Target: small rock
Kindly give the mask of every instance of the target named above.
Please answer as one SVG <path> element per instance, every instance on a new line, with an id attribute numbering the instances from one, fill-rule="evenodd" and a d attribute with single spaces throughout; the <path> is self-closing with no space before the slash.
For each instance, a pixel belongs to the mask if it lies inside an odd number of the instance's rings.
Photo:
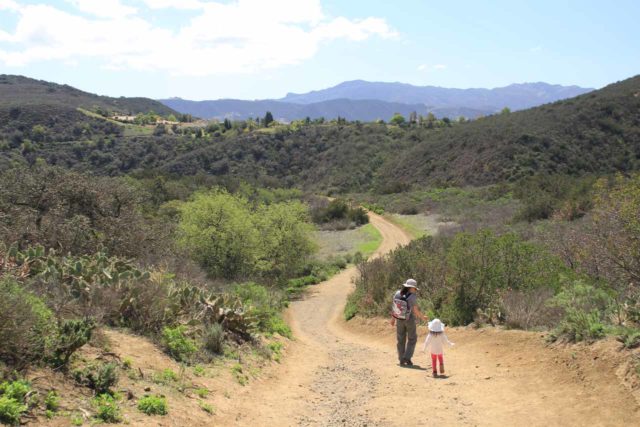
<path id="1" fill-rule="evenodd" d="M 147 392 L 151 391 L 151 387 L 146 387 L 145 386 L 144 391 Z"/>
<path id="2" fill-rule="evenodd" d="M 492 378 L 491 376 L 488 376 L 483 379 L 488 380 Z"/>

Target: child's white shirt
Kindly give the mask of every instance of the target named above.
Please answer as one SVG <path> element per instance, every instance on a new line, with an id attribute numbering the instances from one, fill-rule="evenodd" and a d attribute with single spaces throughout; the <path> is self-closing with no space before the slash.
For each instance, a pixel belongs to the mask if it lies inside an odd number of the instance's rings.
<path id="1" fill-rule="evenodd" d="M 448 338 L 444 332 L 436 335 L 429 333 L 424 342 L 423 352 L 425 352 L 431 344 L 431 348 L 430 352 L 433 354 L 443 354 L 443 348 L 445 342 L 451 346 L 455 345 L 447 339 Z"/>

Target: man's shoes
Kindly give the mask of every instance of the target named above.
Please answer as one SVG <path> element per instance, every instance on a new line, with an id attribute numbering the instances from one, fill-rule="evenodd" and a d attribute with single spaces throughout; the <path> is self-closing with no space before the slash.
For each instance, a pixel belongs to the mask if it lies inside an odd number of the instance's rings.
<path id="1" fill-rule="evenodd" d="M 413 366 L 413 364 L 411 360 L 409 359 L 405 359 L 404 362 L 407 366 Z"/>

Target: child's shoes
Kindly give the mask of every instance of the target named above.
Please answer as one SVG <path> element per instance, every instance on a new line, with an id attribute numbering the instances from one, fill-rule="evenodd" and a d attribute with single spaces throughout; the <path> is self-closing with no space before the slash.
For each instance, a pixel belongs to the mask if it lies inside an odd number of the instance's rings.
<path id="1" fill-rule="evenodd" d="M 440 374 L 443 375 L 445 374 L 445 370 L 443 365 L 441 363 L 440 368 Z"/>
<path id="2" fill-rule="evenodd" d="M 438 376 L 438 374 L 436 370 L 435 369 L 432 373 L 432 376 L 435 378 L 439 377 Z"/>

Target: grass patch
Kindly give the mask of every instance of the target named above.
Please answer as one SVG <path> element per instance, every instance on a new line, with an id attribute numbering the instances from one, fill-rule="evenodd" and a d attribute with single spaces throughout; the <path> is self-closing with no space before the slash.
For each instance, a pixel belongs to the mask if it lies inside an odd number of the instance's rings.
<path id="1" fill-rule="evenodd" d="M 92 401 L 92 403 L 96 409 L 96 419 L 106 423 L 118 423 L 122 421 L 122 416 L 116 399 L 107 393 L 96 396 Z"/>
<path id="2" fill-rule="evenodd" d="M 413 215 L 387 214 L 384 218 L 400 227 L 414 238 L 418 238 L 430 235 L 437 225 L 437 222 L 434 217 L 422 214 Z"/>
<path id="3" fill-rule="evenodd" d="M 358 245 L 356 249 L 358 253 L 359 252 L 365 257 L 372 255 L 378 248 L 382 242 L 382 236 L 378 230 L 371 224 L 367 224 L 358 230 L 365 236 L 366 236 L 366 240 Z"/>
<path id="4" fill-rule="evenodd" d="M 199 404 L 200 408 L 206 412 L 211 415 L 214 415 L 216 411 L 215 412 L 215 408 L 212 405 L 202 401 L 199 401 Z"/>
<path id="5" fill-rule="evenodd" d="M 139 410 L 147 415 L 166 415 L 168 412 L 168 408 L 166 398 L 158 395 L 153 396 L 151 395 L 147 395 L 140 399 L 137 406 Z"/>
<path id="6" fill-rule="evenodd" d="M 243 372 L 243 366 L 237 363 L 231 367 L 232 376 L 233 375 L 236 380 L 240 385 L 244 386 L 248 383 L 249 379 L 247 375 Z"/>

